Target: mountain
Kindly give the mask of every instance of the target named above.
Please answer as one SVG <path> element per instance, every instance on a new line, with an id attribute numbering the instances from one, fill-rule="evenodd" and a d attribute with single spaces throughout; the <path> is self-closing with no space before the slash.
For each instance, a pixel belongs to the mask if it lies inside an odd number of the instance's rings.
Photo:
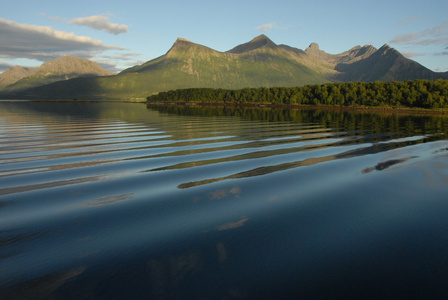
<path id="1" fill-rule="evenodd" d="M 18 91 L 59 81 L 80 77 L 108 76 L 116 74 L 104 69 L 94 62 L 87 59 L 78 58 L 71 56 L 65 56 L 63 57 L 46 62 L 38 68 L 31 68 L 13 67 L 0 74 L 0 84 L 4 83 L 2 87 L 8 91 Z"/>
<path id="2" fill-rule="evenodd" d="M 0 75 L 0 89 L 4 88 L 15 83 L 21 79 L 32 75 L 36 73 L 38 70 L 38 68 L 30 68 L 18 66 L 16 66 L 6 70 L 1 74 Z"/>
<path id="3" fill-rule="evenodd" d="M 336 65 L 335 69 L 342 74 L 338 77 L 342 81 L 401 81 L 413 79 L 427 79 L 434 80 L 440 78 L 448 79 L 447 73 L 436 73 L 424 67 L 416 62 L 406 58 L 398 51 L 386 44 L 364 59 L 353 62 L 347 62 Z"/>
<path id="4" fill-rule="evenodd" d="M 220 52 L 181 38 L 177 39 L 167 53 L 143 64 L 129 68 L 114 76 L 102 77 L 80 78 L 57 82 L 47 85 L 27 89 L 15 94 L 16 97 L 30 98 L 87 99 L 127 99 L 138 98 L 143 99 L 149 95 L 168 90 L 199 87 L 234 89 L 249 87 L 296 86 L 311 84 L 321 84 L 329 82 L 364 81 L 382 81 L 448 78 L 448 73 L 436 73 L 405 57 L 395 50 L 386 45 L 378 49 L 370 45 L 358 46 L 339 54 L 329 54 L 319 48 L 319 44 L 313 43 L 304 50 L 284 45 L 277 45 L 265 35 L 261 35 L 248 42 L 237 46 L 225 52 Z"/>

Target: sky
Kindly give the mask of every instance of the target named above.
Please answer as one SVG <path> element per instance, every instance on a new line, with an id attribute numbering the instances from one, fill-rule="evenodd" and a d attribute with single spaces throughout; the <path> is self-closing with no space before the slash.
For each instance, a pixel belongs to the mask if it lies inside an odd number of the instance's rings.
<path id="1" fill-rule="evenodd" d="M 132 66 L 141 64 L 165 54 L 179 37 L 223 52 L 265 33 L 275 44 L 283 44 L 304 50 L 313 42 L 317 43 L 322 51 L 333 54 L 341 53 L 355 46 L 368 44 L 378 48 L 386 44 L 396 49 L 409 58 L 436 72 L 448 72 L 448 0 L 385 0 L 366 1 L 360 0 L 294 0 L 145 0 L 0 0 L 0 73 L 15 65 L 34 67 L 53 59 L 67 55 L 91 59 L 107 69 L 117 72 Z"/>

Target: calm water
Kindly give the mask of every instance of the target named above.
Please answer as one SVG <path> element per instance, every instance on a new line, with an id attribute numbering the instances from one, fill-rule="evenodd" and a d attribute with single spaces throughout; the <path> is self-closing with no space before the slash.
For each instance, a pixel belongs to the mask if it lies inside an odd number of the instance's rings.
<path id="1" fill-rule="evenodd" d="M 148 108 L 142 104 L 77 104 L 20 102 L 0 104 L 0 299 L 328 299 L 404 297 L 422 299 L 447 298 L 448 291 L 448 118 L 443 116 L 420 116 L 305 110 L 270 110 L 207 108 Z"/>

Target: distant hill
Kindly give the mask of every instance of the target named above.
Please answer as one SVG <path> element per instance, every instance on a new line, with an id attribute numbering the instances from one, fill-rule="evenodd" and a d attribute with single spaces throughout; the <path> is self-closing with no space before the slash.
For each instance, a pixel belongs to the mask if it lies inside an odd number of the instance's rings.
<path id="1" fill-rule="evenodd" d="M 25 68 L 16 66 L 7 70 L 0 75 L 0 87 L 8 91 L 15 92 L 25 90 L 33 87 L 40 86 L 59 81 L 68 80 L 74 78 L 81 77 L 106 76 L 115 75 L 115 73 L 106 70 L 94 62 L 87 59 L 78 58 L 71 56 L 65 56 L 63 57 L 46 62 L 38 68 Z"/>
<path id="2" fill-rule="evenodd" d="M 21 79 L 32 75 L 35 74 L 38 70 L 38 68 L 30 68 L 18 66 L 16 66 L 6 70 L 1 74 L 0 75 L 0 89 L 4 88 L 15 83 Z"/>
<path id="3" fill-rule="evenodd" d="M 358 46 L 339 54 L 329 54 L 319 49 L 319 45 L 312 43 L 305 51 L 285 45 L 277 45 L 265 35 L 261 35 L 248 42 L 237 46 L 226 52 L 220 52 L 184 39 L 178 38 L 166 54 L 140 65 L 129 68 L 114 76 L 103 77 L 77 78 L 23 90 L 14 95 L 21 98 L 96 99 L 124 99 L 139 98 L 144 99 L 148 96 L 163 91 L 188 88 L 213 88 L 236 89 L 248 87 L 286 87 L 333 82 L 362 81 L 383 81 L 448 78 L 448 73 L 436 73 L 405 57 L 395 50 L 386 45 L 378 49 L 370 45 Z"/>

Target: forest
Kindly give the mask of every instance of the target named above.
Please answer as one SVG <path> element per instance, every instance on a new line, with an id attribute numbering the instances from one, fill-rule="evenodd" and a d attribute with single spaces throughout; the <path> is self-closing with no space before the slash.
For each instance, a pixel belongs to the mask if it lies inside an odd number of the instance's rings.
<path id="1" fill-rule="evenodd" d="M 448 108 L 448 80 L 439 79 L 434 81 L 430 80 L 422 80 L 382 82 L 348 82 L 328 83 L 321 85 L 309 85 L 301 87 L 291 87 L 249 88 L 234 90 L 199 88 L 183 89 L 163 92 L 147 97 L 147 102 L 186 102 L 244 104 L 268 104 L 291 105 L 314 105 L 337 106 L 361 106 L 439 109 Z"/>

